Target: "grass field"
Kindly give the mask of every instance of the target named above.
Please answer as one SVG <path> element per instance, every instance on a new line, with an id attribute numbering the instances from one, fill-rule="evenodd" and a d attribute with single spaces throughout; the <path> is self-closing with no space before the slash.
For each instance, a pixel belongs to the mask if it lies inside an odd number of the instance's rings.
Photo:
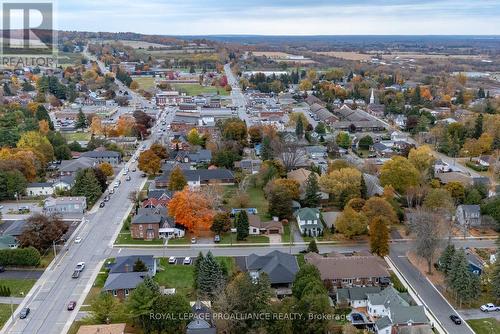
<path id="1" fill-rule="evenodd" d="M 14 297 L 18 297 L 25 296 L 36 282 L 36 279 L 0 279 L 0 286 L 5 286 L 9 288 L 10 288 L 11 294 Z"/>
<path id="2" fill-rule="evenodd" d="M 91 136 L 90 132 L 75 132 L 73 133 L 63 133 L 63 135 L 66 139 L 68 143 L 70 143 L 74 141 L 89 141 L 91 137 Z"/>
<path id="3" fill-rule="evenodd" d="M 222 235 L 221 239 L 220 244 L 240 244 L 257 243 L 261 243 L 265 244 L 269 243 L 269 239 L 267 236 L 259 235 L 249 235 L 246 239 L 246 240 L 241 241 L 237 241 L 236 238 L 236 233 L 232 233 L 232 237 L 230 232 Z"/>
<path id="4" fill-rule="evenodd" d="M 162 239 L 157 239 L 149 241 L 147 240 L 133 239 L 131 238 L 131 234 L 128 232 L 123 232 L 122 230 L 115 241 L 115 244 L 127 244 L 148 245 L 163 245 L 164 240 Z"/>
<path id="5" fill-rule="evenodd" d="M 81 60 L 83 57 L 81 53 L 60 52 L 59 52 L 58 55 L 58 64 L 61 65 L 70 65 L 81 64 Z"/>
<path id="6" fill-rule="evenodd" d="M 202 94 L 208 94 L 219 93 L 219 95 L 225 96 L 229 95 L 229 91 L 228 93 L 224 88 L 220 87 L 212 86 L 204 86 L 197 84 L 172 84 L 172 88 L 175 90 L 186 93 L 187 95 L 194 96 Z"/>
<path id="7" fill-rule="evenodd" d="M 150 76 L 134 76 L 131 78 L 139 84 L 139 88 L 147 91 L 148 90 L 156 88 L 156 84 L 154 78 Z"/>
<path id="8" fill-rule="evenodd" d="M 284 228 L 282 236 L 282 242 L 285 243 L 289 243 L 291 238 L 292 243 L 293 241 L 293 235 L 291 234 L 290 225 L 288 224 L 283 226 L 285 227 Z"/>
<path id="9" fill-rule="evenodd" d="M 481 318 L 483 319 L 479 319 L 467 320 L 467 322 L 472 328 L 476 334 L 489 334 L 500 333 L 500 321 L 499 321 L 494 318 Z"/>
<path id="10" fill-rule="evenodd" d="M 11 315 L 11 305 L 9 304 L 0 304 L 0 330 L 5 323 Z M 13 305 L 13 306 L 14 313 L 17 307 L 17 305 Z"/>
<path id="11" fill-rule="evenodd" d="M 264 196 L 264 191 L 260 188 L 255 187 L 255 188 L 251 187 L 249 188 L 248 188 L 247 192 L 250 198 L 250 202 L 249 207 L 253 207 L 257 208 L 259 216 L 261 217 L 261 219 L 265 221 L 265 220 L 269 219 L 268 212 L 268 203 Z"/>

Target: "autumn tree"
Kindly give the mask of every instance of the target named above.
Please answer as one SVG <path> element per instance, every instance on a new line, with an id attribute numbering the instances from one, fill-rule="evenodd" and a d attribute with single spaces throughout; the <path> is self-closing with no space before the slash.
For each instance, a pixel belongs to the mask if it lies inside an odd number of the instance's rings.
<path id="1" fill-rule="evenodd" d="M 168 205 L 169 214 L 175 219 L 176 223 L 182 225 L 188 230 L 196 234 L 200 231 L 208 231 L 213 221 L 214 213 L 209 206 L 209 202 L 205 197 L 203 193 L 196 191 L 192 191 L 187 187 L 183 190 L 175 193 Z"/>
<path id="2" fill-rule="evenodd" d="M 90 131 L 92 135 L 101 134 L 103 133 L 103 126 L 100 117 L 96 116 L 95 115 L 92 119 L 90 127 Z"/>
<path id="3" fill-rule="evenodd" d="M 183 189 L 187 185 L 187 181 L 185 176 L 184 175 L 184 174 L 179 166 L 176 166 L 172 171 L 170 175 L 169 180 L 168 189 L 172 191 L 179 191 Z"/>
<path id="4" fill-rule="evenodd" d="M 328 193 L 342 206 L 343 206 L 352 198 L 360 197 L 360 188 L 362 175 L 360 171 L 354 168 L 342 168 L 339 170 L 334 170 L 327 174 L 323 174 L 319 179 L 319 183 L 322 190 Z"/>
<path id="5" fill-rule="evenodd" d="M 389 254 L 389 229 L 390 221 L 382 216 L 377 216 L 370 221 L 370 246 L 371 252 L 379 256 L 383 257 Z"/>
<path id="6" fill-rule="evenodd" d="M 164 146 L 159 143 L 155 143 L 151 145 L 150 150 L 154 152 L 154 154 L 160 158 L 160 159 L 164 159 L 168 158 L 168 152 L 165 146 Z"/>
<path id="7" fill-rule="evenodd" d="M 363 207 L 363 211 L 365 215 L 370 223 L 378 217 L 382 217 L 389 224 L 394 224 L 398 223 L 398 219 L 395 211 L 392 205 L 385 199 L 381 197 L 372 197 L 368 199 Z"/>
<path id="8" fill-rule="evenodd" d="M 110 177 L 114 175 L 114 171 L 112 166 L 111 164 L 107 162 L 103 162 L 98 165 L 98 168 L 108 177 Z"/>
<path id="9" fill-rule="evenodd" d="M 160 171 L 161 165 L 161 159 L 151 150 L 146 150 L 142 152 L 141 152 L 139 156 L 138 163 L 138 168 L 142 171 L 150 175 L 152 175 L 156 174 Z"/>
<path id="10" fill-rule="evenodd" d="M 361 212 L 357 212 L 350 207 L 346 206 L 340 216 L 336 219 L 335 226 L 337 231 L 343 234 L 348 238 L 358 235 L 365 234 L 367 229 L 368 224 L 368 220 L 366 216 Z"/>
<path id="11" fill-rule="evenodd" d="M 230 230 L 232 226 L 232 222 L 229 213 L 223 211 L 215 214 L 213 220 L 212 224 L 210 229 L 215 233 L 219 235 Z"/>
<path id="12" fill-rule="evenodd" d="M 262 127 L 257 125 L 253 125 L 255 126 L 251 126 L 248 130 L 248 134 L 250 138 L 250 141 L 255 144 L 255 143 L 259 143 L 262 141 L 263 135 Z"/>
<path id="13" fill-rule="evenodd" d="M 336 137 L 336 142 L 338 146 L 344 148 L 344 149 L 348 149 L 350 147 L 351 143 L 351 139 L 348 133 L 346 132 L 339 132 Z"/>
<path id="14" fill-rule="evenodd" d="M 188 132 L 187 137 L 188 142 L 192 145 L 201 145 L 203 144 L 203 140 L 198 131 L 196 128 L 193 128 Z"/>
<path id="15" fill-rule="evenodd" d="M 420 174 L 418 170 L 410 163 L 408 159 L 400 156 L 395 156 L 388 161 L 384 163 L 381 169 L 380 179 L 382 186 L 388 185 L 392 185 L 395 190 L 401 193 L 405 193 L 406 190 L 410 187 L 418 185 L 420 180 Z"/>
<path id="16" fill-rule="evenodd" d="M 424 207 L 434 211 L 443 210 L 449 213 L 455 208 L 455 204 L 453 199 L 449 191 L 445 189 L 441 188 L 431 189 L 425 197 L 423 204 Z"/>
<path id="17" fill-rule="evenodd" d="M 54 159 L 54 153 L 53 148 L 49 140 L 44 136 L 40 133 L 35 131 L 29 131 L 22 134 L 17 144 L 17 148 L 30 150 L 36 155 L 42 166 L 46 166 L 48 163 Z"/>
<path id="18" fill-rule="evenodd" d="M 410 150 L 408 157 L 409 162 L 417 169 L 421 176 L 421 180 L 425 180 L 428 178 L 430 169 L 433 166 L 435 159 L 429 146 L 428 145 L 424 145 L 417 148 L 414 148 Z"/>
<path id="19" fill-rule="evenodd" d="M 38 213 L 36 213 L 28 218 L 24 229 L 19 238 L 20 245 L 23 247 L 33 247 L 40 251 L 44 251 L 50 247 L 52 247 L 54 241 L 58 241 L 68 231 L 68 225 L 63 222 L 58 216 L 48 216 Z"/>

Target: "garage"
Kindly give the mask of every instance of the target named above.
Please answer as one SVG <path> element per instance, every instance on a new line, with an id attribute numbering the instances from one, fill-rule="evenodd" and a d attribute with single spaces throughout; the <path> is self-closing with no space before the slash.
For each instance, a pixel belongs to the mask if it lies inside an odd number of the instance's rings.
<path id="1" fill-rule="evenodd" d="M 278 229 L 269 229 L 269 234 L 280 234 L 280 230 Z"/>

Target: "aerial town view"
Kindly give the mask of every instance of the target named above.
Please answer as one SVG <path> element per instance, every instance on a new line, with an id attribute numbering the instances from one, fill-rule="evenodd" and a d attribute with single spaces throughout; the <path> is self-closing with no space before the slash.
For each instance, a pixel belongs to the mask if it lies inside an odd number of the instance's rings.
<path id="1" fill-rule="evenodd" d="M 1 1 L 0 72 L 0 334 L 500 334 L 500 1 L 496 0 L 271 0 L 30 1 Z"/>

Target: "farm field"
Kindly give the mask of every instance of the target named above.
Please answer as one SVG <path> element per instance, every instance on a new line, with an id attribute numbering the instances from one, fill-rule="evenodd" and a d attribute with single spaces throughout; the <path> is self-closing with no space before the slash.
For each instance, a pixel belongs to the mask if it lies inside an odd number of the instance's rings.
<path id="1" fill-rule="evenodd" d="M 226 96 L 230 94 L 225 89 L 221 87 L 211 86 L 204 86 L 197 84 L 171 84 L 172 88 L 175 90 L 179 90 L 180 92 L 184 92 L 189 95 L 194 96 L 202 94 L 211 94 L 219 92 L 219 96 L 220 95 Z"/>
<path id="2" fill-rule="evenodd" d="M 151 76 L 132 76 L 132 79 L 138 83 L 139 84 L 139 88 L 147 91 L 148 90 L 156 88 L 156 86 L 155 79 Z"/>

